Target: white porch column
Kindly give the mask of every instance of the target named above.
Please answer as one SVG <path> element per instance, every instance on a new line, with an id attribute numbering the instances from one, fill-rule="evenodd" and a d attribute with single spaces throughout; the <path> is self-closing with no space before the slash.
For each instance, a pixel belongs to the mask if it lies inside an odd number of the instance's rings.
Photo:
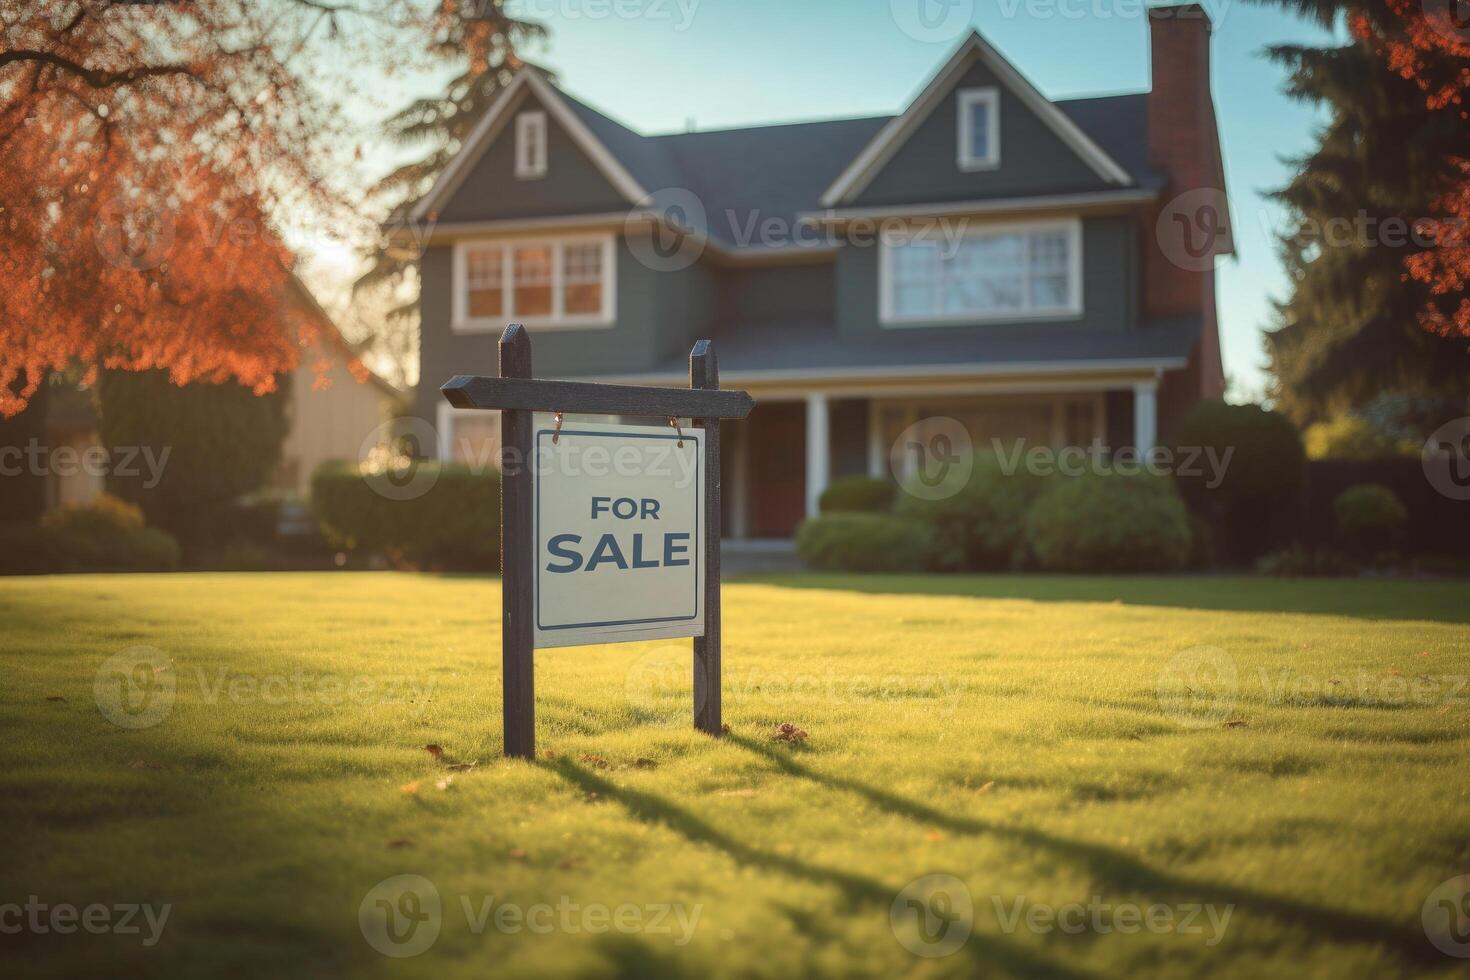
<path id="1" fill-rule="evenodd" d="M 807 421 L 806 442 L 806 513 L 808 517 L 816 516 L 819 510 L 819 498 L 829 481 L 830 435 L 828 401 L 825 393 L 811 393 L 806 396 Z"/>
<path id="2" fill-rule="evenodd" d="M 868 465 L 868 475 L 875 479 L 885 478 L 887 467 L 887 460 L 882 440 L 880 408 L 876 399 L 870 399 L 868 415 L 868 443 L 867 447 Z"/>
<path id="3" fill-rule="evenodd" d="M 1141 455 L 1149 452 L 1154 448 L 1157 436 L 1157 416 L 1156 399 L 1157 381 L 1138 382 L 1134 386 L 1134 444 L 1137 452 Z"/>
<path id="4" fill-rule="evenodd" d="M 733 473 L 729 474 L 731 485 L 731 519 L 728 535 L 735 539 L 745 539 L 748 533 L 749 485 L 749 454 L 750 428 L 747 422 L 728 426 L 734 436 L 733 443 Z"/>

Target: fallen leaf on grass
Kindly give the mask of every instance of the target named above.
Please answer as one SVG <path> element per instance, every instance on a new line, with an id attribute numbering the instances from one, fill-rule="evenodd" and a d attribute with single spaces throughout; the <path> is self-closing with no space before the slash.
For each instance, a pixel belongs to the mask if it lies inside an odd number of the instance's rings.
<path id="1" fill-rule="evenodd" d="M 580 757 L 581 761 L 587 763 L 597 769 L 607 769 L 609 764 L 607 759 L 598 755 L 592 754 L 585 754 Z"/>
<path id="2" fill-rule="evenodd" d="M 478 764 L 478 762 L 464 763 L 454 764 L 447 767 L 448 771 L 453 773 L 466 772 L 472 771 Z"/>
<path id="3" fill-rule="evenodd" d="M 415 780 L 405 784 L 400 787 L 400 792 L 405 795 L 416 795 L 420 787 L 420 781 Z"/>
<path id="4" fill-rule="evenodd" d="M 559 756 L 554 750 L 547 750 L 543 752 L 543 757 L 548 760 L 556 760 Z"/>
<path id="5" fill-rule="evenodd" d="M 647 770 L 657 768 L 657 762 L 652 759 L 639 757 L 634 763 L 634 768 Z"/>
<path id="6" fill-rule="evenodd" d="M 975 792 L 978 794 L 989 793 L 995 786 L 995 781 L 988 781 L 977 788 Z"/>
<path id="7" fill-rule="evenodd" d="M 585 859 L 580 856 L 569 856 L 558 863 L 557 868 L 563 870 L 570 870 L 575 868 L 584 863 Z"/>
<path id="8" fill-rule="evenodd" d="M 944 834 L 937 829 L 928 831 L 925 835 L 925 840 L 931 842 L 938 842 L 944 840 Z"/>
<path id="9" fill-rule="evenodd" d="M 808 739 L 808 733 L 795 725 L 788 723 L 782 723 L 777 728 L 771 739 L 788 742 L 799 742 Z"/>
<path id="10" fill-rule="evenodd" d="M 400 849 L 409 848 L 415 846 L 413 841 L 409 839 L 394 839 L 388 841 L 386 846 L 390 849 Z"/>
<path id="11" fill-rule="evenodd" d="M 444 752 L 441 746 L 437 744 L 430 743 L 425 745 L 424 748 L 433 759 L 437 760 L 443 757 Z"/>
<path id="12" fill-rule="evenodd" d="M 1247 721 L 1235 719 L 1237 720 L 1229 720 L 1224 723 L 1224 727 L 1228 729 L 1246 728 L 1248 725 Z"/>
<path id="13" fill-rule="evenodd" d="M 732 731 L 728 724 L 721 724 L 721 734 L 728 734 Z"/>
<path id="14" fill-rule="evenodd" d="M 528 855 L 526 851 L 519 847 L 514 847 L 508 852 L 508 856 L 514 860 L 524 861 L 528 859 Z"/>

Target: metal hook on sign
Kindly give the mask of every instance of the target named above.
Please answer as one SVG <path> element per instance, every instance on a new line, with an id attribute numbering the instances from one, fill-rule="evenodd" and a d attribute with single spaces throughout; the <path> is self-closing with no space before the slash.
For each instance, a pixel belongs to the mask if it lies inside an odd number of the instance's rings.
<path id="1" fill-rule="evenodd" d="M 668 420 L 670 426 L 676 429 L 678 436 L 677 448 L 684 448 L 684 439 L 681 427 L 676 417 L 670 416 Z"/>
<path id="2" fill-rule="evenodd" d="M 562 412 L 558 411 L 554 413 L 554 428 L 552 441 L 555 446 L 559 441 L 559 436 L 564 420 L 564 416 Z"/>

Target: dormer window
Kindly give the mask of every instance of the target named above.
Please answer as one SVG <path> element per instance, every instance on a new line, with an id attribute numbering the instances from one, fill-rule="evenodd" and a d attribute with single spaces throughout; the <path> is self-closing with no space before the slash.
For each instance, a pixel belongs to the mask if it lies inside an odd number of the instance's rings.
<path id="1" fill-rule="evenodd" d="M 541 111 L 527 111 L 516 116 L 515 175 L 519 179 L 534 179 L 544 177 L 547 169 L 547 147 L 546 114 Z"/>
<path id="2" fill-rule="evenodd" d="M 958 167 L 965 172 L 997 168 L 1000 162 L 999 95 L 996 88 L 962 89 L 958 94 Z"/>

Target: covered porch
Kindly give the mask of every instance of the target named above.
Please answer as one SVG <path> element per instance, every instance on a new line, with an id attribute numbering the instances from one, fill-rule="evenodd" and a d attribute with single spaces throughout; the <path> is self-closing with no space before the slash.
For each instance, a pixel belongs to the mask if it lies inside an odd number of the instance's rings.
<path id="1" fill-rule="evenodd" d="M 932 419 L 951 419 L 961 424 L 976 452 L 990 452 L 996 440 L 1009 452 L 1019 440 L 1026 447 L 1090 446 L 1152 448 L 1157 440 L 1157 375 L 1148 374 L 1077 379 L 986 380 L 952 384 L 828 383 L 799 388 L 736 381 L 756 398 L 756 408 L 746 421 L 724 424 L 722 521 L 726 539 L 753 541 L 789 538 L 803 518 L 817 514 L 821 494 L 834 478 L 855 475 L 889 478 L 909 472 L 915 462 L 906 448 L 893 449 L 903 434 L 925 443 Z"/>

